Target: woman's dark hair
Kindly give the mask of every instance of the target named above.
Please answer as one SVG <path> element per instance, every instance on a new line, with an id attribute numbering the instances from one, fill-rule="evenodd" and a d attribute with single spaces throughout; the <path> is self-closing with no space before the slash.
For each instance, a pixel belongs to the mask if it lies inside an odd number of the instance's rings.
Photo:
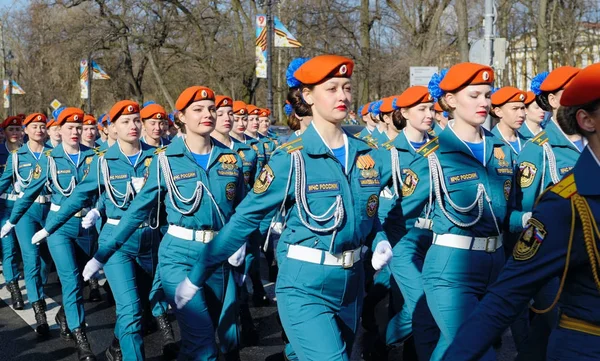
<path id="1" fill-rule="evenodd" d="M 551 112 L 553 111 L 553 109 L 549 102 L 548 98 L 549 92 L 542 92 L 541 94 L 537 95 L 536 94 L 535 100 L 539 107 L 543 109 L 544 111 Z"/>
<path id="2" fill-rule="evenodd" d="M 443 110 L 444 111 L 448 113 L 448 119 L 453 118 L 453 113 L 454 109 L 449 105 L 448 104 L 444 96 L 443 96 L 439 98 L 438 102 L 440 106 Z M 463 88 L 459 89 L 460 90 Z"/>
<path id="3" fill-rule="evenodd" d="M 186 134 L 185 122 L 184 124 L 180 119 L 180 118 L 184 111 L 188 109 L 187 108 L 177 114 L 178 115 L 174 117 L 174 123 L 179 129 L 183 134 Z"/>
<path id="4" fill-rule="evenodd" d="M 398 131 L 400 131 L 405 128 L 407 123 L 407 119 L 402 115 L 401 110 L 402 109 L 397 109 L 392 112 L 392 122 Z"/>
<path id="5" fill-rule="evenodd" d="M 569 135 L 573 135 L 578 134 L 584 136 L 589 136 L 591 133 L 584 130 L 580 128 L 578 124 L 576 115 L 579 110 L 583 110 L 589 113 L 593 113 L 600 109 L 600 100 L 596 100 L 589 103 L 583 105 L 567 107 L 563 106 L 559 107 L 557 114 L 557 122 L 565 134 Z"/>
<path id="6" fill-rule="evenodd" d="M 289 115 L 288 120 L 288 125 L 292 131 L 296 131 L 300 129 L 300 119 L 296 116 L 295 111 L 296 110 L 292 110 L 292 113 Z"/>
<path id="7" fill-rule="evenodd" d="M 297 88 L 290 88 L 287 95 L 287 100 L 291 105 L 294 110 L 294 113 L 299 117 L 312 116 L 312 112 L 311 108 L 304 100 L 302 94 L 302 87 Z"/>

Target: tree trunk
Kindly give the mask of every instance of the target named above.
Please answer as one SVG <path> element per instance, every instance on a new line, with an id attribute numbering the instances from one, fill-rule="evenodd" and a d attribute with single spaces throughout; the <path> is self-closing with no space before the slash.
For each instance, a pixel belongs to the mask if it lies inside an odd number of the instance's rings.
<path id="1" fill-rule="evenodd" d="M 457 17 L 458 23 L 458 38 L 457 40 L 459 53 L 461 62 L 468 62 L 469 60 L 468 28 L 468 13 L 466 0 L 456 0 L 455 5 L 455 9 Z"/>
<path id="2" fill-rule="evenodd" d="M 362 95 L 359 100 L 361 105 L 367 103 L 369 100 L 370 54 L 370 23 L 369 0 L 361 0 L 360 19 L 360 61 L 362 70 L 361 73 L 362 77 L 361 81 Z"/>
<path id="3" fill-rule="evenodd" d="M 548 52 L 549 44 L 548 39 L 547 24 L 546 15 L 548 7 L 548 0 L 540 0 L 538 14 L 536 30 L 536 48 L 537 70 L 538 73 L 548 71 Z"/>

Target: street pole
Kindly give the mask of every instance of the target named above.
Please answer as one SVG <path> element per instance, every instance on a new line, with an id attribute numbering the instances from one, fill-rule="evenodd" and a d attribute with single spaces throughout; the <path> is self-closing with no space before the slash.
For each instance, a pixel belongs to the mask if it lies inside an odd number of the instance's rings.
<path id="1" fill-rule="evenodd" d="M 274 40 L 273 36 L 274 30 L 273 22 L 272 9 L 273 0 L 267 0 L 267 66 L 267 107 L 273 115 L 273 79 L 272 75 L 273 59 L 273 54 Z"/>
<path id="2" fill-rule="evenodd" d="M 484 35 L 485 64 L 493 67 L 493 50 L 494 28 L 494 0 L 485 0 Z M 483 126 L 489 130 L 491 127 L 491 117 L 488 116 Z"/>
<path id="3" fill-rule="evenodd" d="M 92 82 L 93 74 L 92 57 L 92 53 L 90 52 L 88 56 L 87 62 L 88 70 L 88 98 L 87 100 L 88 114 L 92 114 Z"/>

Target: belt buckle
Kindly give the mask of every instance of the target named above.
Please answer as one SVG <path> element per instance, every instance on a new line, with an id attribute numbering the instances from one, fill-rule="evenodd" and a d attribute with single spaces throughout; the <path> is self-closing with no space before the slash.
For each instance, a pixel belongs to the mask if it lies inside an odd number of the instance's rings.
<path id="1" fill-rule="evenodd" d="M 348 250 L 350 251 L 346 251 L 342 252 L 342 267 L 345 269 L 352 268 L 354 264 L 354 260 L 353 253 L 354 255 L 354 250 Z"/>
<path id="2" fill-rule="evenodd" d="M 205 244 L 211 242 L 213 238 L 213 231 L 207 230 L 198 230 L 200 231 L 195 231 L 195 239 L 200 242 Z"/>
<path id="3" fill-rule="evenodd" d="M 497 248 L 496 248 L 498 237 L 487 237 L 486 239 L 485 248 L 485 252 L 489 253 L 493 253 L 495 252 Z M 490 244 L 493 244 L 493 248 L 490 248 Z M 489 242 L 492 241 L 494 242 Z"/>

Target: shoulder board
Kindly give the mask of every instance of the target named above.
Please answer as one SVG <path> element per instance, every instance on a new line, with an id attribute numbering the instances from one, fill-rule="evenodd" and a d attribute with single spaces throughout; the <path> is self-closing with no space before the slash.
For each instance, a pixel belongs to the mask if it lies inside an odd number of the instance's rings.
<path id="1" fill-rule="evenodd" d="M 540 146 L 548 142 L 548 136 L 546 132 L 544 131 L 543 131 L 538 134 L 538 135 L 531 139 L 529 141 Z"/>
<path id="2" fill-rule="evenodd" d="M 295 151 L 303 148 L 302 142 L 301 141 L 302 139 L 303 138 L 299 137 L 289 142 L 282 144 L 279 148 L 287 152 L 287 153 L 291 153 Z"/>
<path id="3" fill-rule="evenodd" d="M 577 193 L 577 190 L 575 181 L 574 174 L 570 174 L 555 185 L 551 187 L 551 191 L 557 194 L 563 198 L 568 199 Z"/>
<path id="4" fill-rule="evenodd" d="M 52 152 L 52 149 L 48 150 L 47 149 L 44 153 L 45 156 L 49 157 L 51 152 Z"/>
<path id="5" fill-rule="evenodd" d="M 359 132 L 357 133 L 355 133 L 354 136 L 355 137 L 359 138 L 361 133 Z"/>
<path id="6" fill-rule="evenodd" d="M 99 157 L 104 156 L 104 154 L 105 154 L 107 150 L 105 149 L 106 150 L 101 150 L 96 152 L 96 155 Z"/>
<path id="7" fill-rule="evenodd" d="M 432 153 L 436 151 L 439 147 L 439 142 L 438 137 L 435 137 L 425 144 L 420 148 L 416 152 L 424 157 L 427 157 Z"/>
<path id="8" fill-rule="evenodd" d="M 395 147 L 393 145 L 393 140 L 388 140 L 390 141 L 387 141 L 381 145 L 381 146 L 387 150 L 389 150 Z"/>
<path id="9" fill-rule="evenodd" d="M 157 155 L 165 151 L 167 147 L 161 147 L 157 148 L 154 152 L 154 154 L 158 154 Z"/>
<path id="10" fill-rule="evenodd" d="M 368 140 L 370 139 L 364 139 L 365 142 L 373 149 L 378 149 L 377 141 L 374 138 L 373 141 Z"/>

